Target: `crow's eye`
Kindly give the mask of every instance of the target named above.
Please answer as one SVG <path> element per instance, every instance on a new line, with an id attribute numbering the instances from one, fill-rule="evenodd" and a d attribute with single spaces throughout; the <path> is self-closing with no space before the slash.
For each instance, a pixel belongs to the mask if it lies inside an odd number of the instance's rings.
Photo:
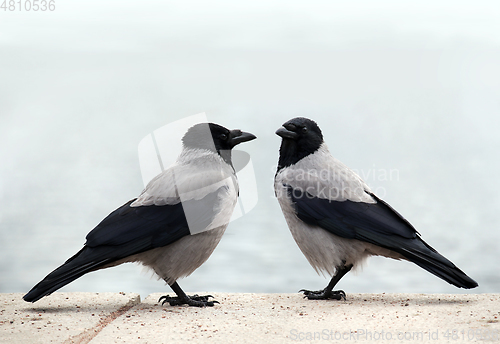
<path id="1" fill-rule="evenodd" d="M 301 129 L 302 133 L 306 133 L 308 131 L 307 127 L 304 127 Z"/>
<path id="2" fill-rule="evenodd" d="M 225 141 L 225 139 L 226 141 L 228 136 L 225 134 L 221 134 L 220 137 L 220 139 Z"/>

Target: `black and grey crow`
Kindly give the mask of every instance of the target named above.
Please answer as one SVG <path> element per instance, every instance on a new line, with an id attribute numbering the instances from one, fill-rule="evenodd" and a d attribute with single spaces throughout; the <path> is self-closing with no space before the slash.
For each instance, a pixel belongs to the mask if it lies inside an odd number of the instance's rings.
<path id="1" fill-rule="evenodd" d="M 210 296 L 187 296 L 176 282 L 179 278 L 188 276 L 207 260 L 218 244 L 230 220 L 238 195 L 238 184 L 231 158 L 231 149 L 240 143 L 255 139 L 255 135 L 237 130 L 229 130 L 219 125 L 211 123 L 200 123 L 190 128 L 183 137 L 183 148 L 175 164 L 151 180 L 142 192 L 139 197 L 128 202 L 114 211 L 105 218 L 87 235 L 84 247 L 61 266 L 49 274 L 23 297 L 25 301 L 34 302 L 82 276 L 90 272 L 128 262 L 138 262 L 150 268 L 172 288 L 178 297 L 163 296 L 160 301 L 167 302 L 171 305 L 213 306 L 215 301 L 208 301 Z"/>
<path id="2" fill-rule="evenodd" d="M 367 185 L 358 175 L 332 156 L 323 140 L 322 132 L 316 123 L 310 119 L 298 117 L 290 120 L 277 130 L 276 134 L 282 137 L 278 166 L 275 178 L 275 192 L 287 223 L 294 239 L 309 262 L 318 273 L 322 271 L 333 277 L 325 290 L 315 291 L 301 290 L 308 299 L 346 299 L 343 291 L 332 291 L 341 278 L 354 266 L 370 256 L 377 255 L 397 259 L 404 259 L 412 262 L 449 283 L 461 288 L 473 288 L 479 285 L 447 259 L 421 239 L 420 235 L 410 223 L 390 206 L 374 194 Z"/>

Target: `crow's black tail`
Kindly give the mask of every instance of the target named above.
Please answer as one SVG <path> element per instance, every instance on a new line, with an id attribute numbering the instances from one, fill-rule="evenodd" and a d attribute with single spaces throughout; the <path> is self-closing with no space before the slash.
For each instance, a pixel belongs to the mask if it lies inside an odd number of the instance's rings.
<path id="1" fill-rule="evenodd" d="M 399 252 L 406 258 L 431 273 L 451 284 L 456 286 L 456 287 L 469 289 L 477 287 L 479 284 L 468 276 L 450 261 L 441 255 L 434 249 L 426 243 L 419 237 L 409 240 L 401 244 Z"/>
<path id="2" fill-rule="evenodd" d="M 44 296 L 48 295 L 89 272 L 93 271 L 106 264 L 109 263 L 108 255 L 103 252 L 107 248 L 93 248 L 85 247 L 69 259 L 61 266 L 52 272 L 30 290 L 23 298 L 26 302 L 35 302 Z"/>

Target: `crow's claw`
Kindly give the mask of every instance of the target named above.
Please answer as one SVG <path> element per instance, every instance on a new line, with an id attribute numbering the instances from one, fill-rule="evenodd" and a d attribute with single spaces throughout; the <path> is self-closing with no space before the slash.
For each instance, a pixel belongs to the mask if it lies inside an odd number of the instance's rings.
<path id="1" fill-rule="evenodd" d="M 327 290 L 326 289 L 317 291 L 313 291 L 302 289 L 298 292 L 300 292 L 304 293 L 304 298 L 308 298 L 310 300 L 324 300 L 328 299 L 341 300 L 346 300 L 346 295 L 344 291 L 340 290 L 335 291 Z"/>
<path id="2" fill-rule="evenodd" d="M 171 297 L 168 295 L 164 296 L 161 296 L 158 302 L 161 302 L 163 306 L 167 302 L 172 306 L 176 306 L 186 304 L 190 306 L 199 307 L 212 307 L 216 303 L 220 303 L 217 301 L 208 301 L 209 298 L 214 296 L 210 295 L 200 296 L 199 295 L 187 296 L 184 298 L 177 296 Z"/>

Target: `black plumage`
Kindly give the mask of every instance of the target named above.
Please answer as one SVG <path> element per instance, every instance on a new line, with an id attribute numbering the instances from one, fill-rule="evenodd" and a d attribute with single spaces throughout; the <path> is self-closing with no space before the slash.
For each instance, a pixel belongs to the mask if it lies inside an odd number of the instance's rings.
<path id="1" fill-rule="evenodd" d="M 294 192 L 289 186 L 289 193 L 298 218 L 308 224 L 320 227 L 337 236 L 349 239 L 355 239 L 388 249 L 398 253 L 414 263 L 451 284 L 461 288 L 475 288 L 478 284 L 458 268 L 450 261 L 441 255 L 432 247 L 422 240 L 419 234 L 410 223 L 386 203 L 373 194 L 370 195 L 376 199 L 378 203 L 366 203 L 347 200 L 341 202 L 318 198 L 306 193 Z"/>

